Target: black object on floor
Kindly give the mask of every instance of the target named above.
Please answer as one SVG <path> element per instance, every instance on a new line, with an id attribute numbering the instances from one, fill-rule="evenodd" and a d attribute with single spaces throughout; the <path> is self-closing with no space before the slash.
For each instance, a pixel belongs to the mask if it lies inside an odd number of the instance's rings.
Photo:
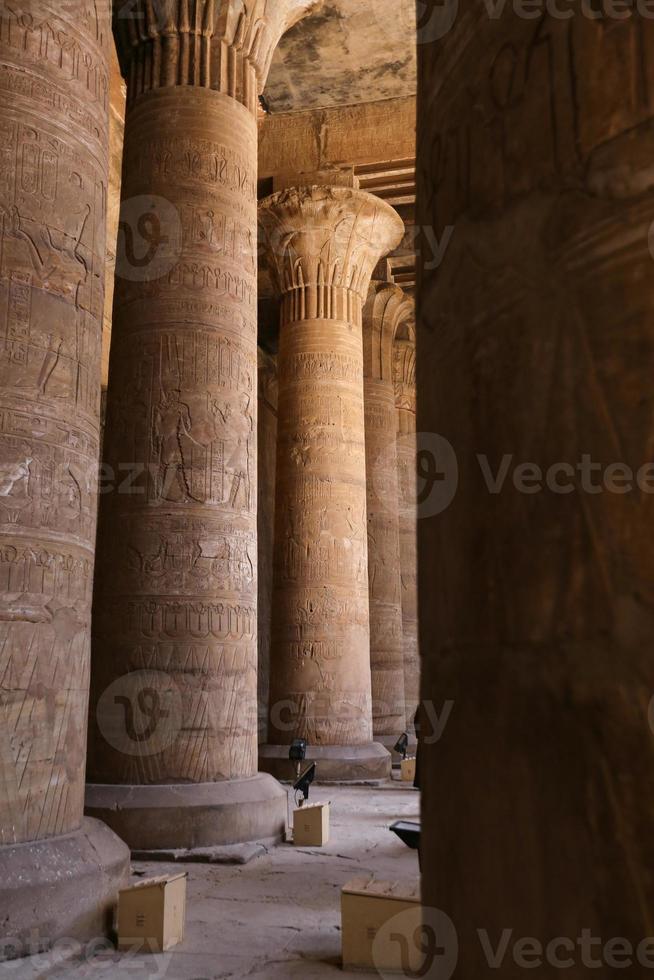
<path id="1" fill-rule="evenodd" d="M 400 820 L 391 825 L 390 830 L 396 834 L 408 847 L 415 850 L 419 850 L 421 826 L 420 822 L 406 821 Z"/>

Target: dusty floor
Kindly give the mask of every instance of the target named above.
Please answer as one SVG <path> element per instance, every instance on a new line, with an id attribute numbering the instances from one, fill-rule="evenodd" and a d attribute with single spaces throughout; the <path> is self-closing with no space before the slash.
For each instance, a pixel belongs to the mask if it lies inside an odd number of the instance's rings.
<path id="1" fill-rule="evenodd" d="M 311 802 L 331 800 L 331 842 L 321 850 L 282 845 L 244 866 L 134 864 L 134 872 L 150 874 L 188 870 L 188 904 L 185 942 L 167 955 L 130 957 L 112 952 L 91 959 L 63 961 L 52 953 L 16 963 L 0 964 L 0 978 L 23 980 L 101 978 L 105 980 L 213 980 L 321 980 L 332 977 L 364 977 L 370 974 L 343 972 L 340 965 L 340 889 L 348 880 L 365 871 L 388 879 L 418 875 L 417 853 L 406 848 L 387 828 L 397 818 L 417 818 L 419 810 L 419 795 L 413 788 L 396 783 L 380 788 L 314 786 Z"/>

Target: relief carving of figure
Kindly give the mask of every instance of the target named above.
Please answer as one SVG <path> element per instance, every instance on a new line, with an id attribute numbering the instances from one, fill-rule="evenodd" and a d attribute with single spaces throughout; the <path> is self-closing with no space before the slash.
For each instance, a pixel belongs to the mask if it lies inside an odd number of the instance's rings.
<path id="1" fill-rule="evenodd" d="M 32 456 L 22 460 L 0 464 L 0 512 L 9 523 L 18 523 L 21 511 L 32 502 L 30 487 L 31 474 L 30 467 L 33 461 Z"/>
<path id="2" fill-rule="evenodd" d="M 226 500 L 233 509 L 240 507 L 249 511 L 251 503 L 250 468 L 250 441 L 253 430 L 253 422 L 250 412 L 250 396 L 243 395 L 236 411 L 228 404 L 225 413 L 226 442 L 225 447 L 225 474 L 227 486 L 227 495 Z"/>
<path id="3" fill-rule="evenodd" d="M 173 502 L 181 502 L 191 499 L 189 476 L 190 468 L 186 457 L 190 451 L 191 425 L 190 407 L 182 400 L 180 389 L 162 391 L 161 399 L 155 413 L 153 431 L 153 448 L 158 467 L 156 481 L 157 497 Z"/>

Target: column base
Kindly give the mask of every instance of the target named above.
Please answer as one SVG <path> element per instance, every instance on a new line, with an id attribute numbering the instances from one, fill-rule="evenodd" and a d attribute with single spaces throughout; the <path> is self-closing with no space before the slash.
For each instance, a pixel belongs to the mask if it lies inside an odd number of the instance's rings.
<path id="1" fill-rule="evenodd" d="M 303 768 L 313 762 L 317 765 L 316 781 L 321 783 L 330 782 L 358 782 L 386 780 L 391 776 L 391 756 L 384 746 L 375 741 L 364 745 L 346 746 L 322 746 L 308 745 L 307 756 Z M 290 782 L 294 780 L 294 764 L 289 761 L 289 745 L 260 745 L 259 754 L 259 765 L 260 769 L 273 775 L 278 779 Z"/>
<path id="2" fill-rule="evenodd" d="M 46 951 L 58 940 L 68 939 L 84 943 L 111 935 L 119 890 L 128 884 L 130 871 L 130 856 L 128 848 L 112 831 L 97 820 L 85 819 L 79 831 L 64 836 L 0 847 L 0 961 L 18 958 Z"/>
<path id="3" fill-rule="evenodd" d="M 259 773 L 255 777 L 200 784 L 134 785 L 86 784 L 86 813 L 103 820 L 125 841 L 132 851 L 192 850 L 259 841 L 279 842 L 284 839 L 287 819 L 287 794 L 270 775 Z"/>

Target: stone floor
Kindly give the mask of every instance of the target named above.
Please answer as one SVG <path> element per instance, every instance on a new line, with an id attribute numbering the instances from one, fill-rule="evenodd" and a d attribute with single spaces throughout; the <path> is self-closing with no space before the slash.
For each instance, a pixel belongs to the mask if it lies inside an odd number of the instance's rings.
<path id="1" fill-rule="evenodd" d="M 0 979 L 32 980 L 97 978 L 116 980 L 295 980 L 374 976 L 366 973 L 343 973 L 340 964 L 340 889 L 350 878 L 367 871 L 389 879 L 418 875 L 418 857 L 387 830 L 390 823 L 399 818 L 416 819 L 419 811 L 419 794 L 409 786 L 394 782 L 379 788 L 313 786 L 311 802 L 331 800 L 331 842 L 324 848 L 295 848 L 291 845 L 280 845 L 245 865 L 168 864 L 135 862 L 133 870 L 138 875 L 188 870 L 188 905 L 185 943 L 164 955 L 122 956 L 112 951 L 91 959 L 61 959 L 51 953 L 19 962 L 0 964 Z"/>

